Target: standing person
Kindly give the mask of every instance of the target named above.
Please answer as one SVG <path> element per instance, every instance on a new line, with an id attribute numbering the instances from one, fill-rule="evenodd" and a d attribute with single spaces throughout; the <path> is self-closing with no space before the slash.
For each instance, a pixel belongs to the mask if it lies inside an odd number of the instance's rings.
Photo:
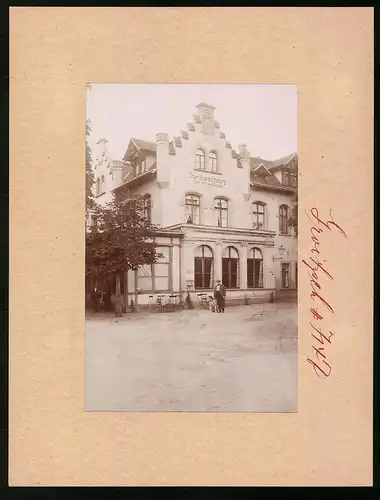
<path id="1" fill-rule="evenodd" d="M 100 294 L 96 287 L 92 290 L 91 297 L 94 311 L 96 314 L 99 310 Z"/>
<path id="2" fill-rule="evenodd" d="M 214 290 L 214 296 L 217 302 L 217 312 L 221 312 L 224 313 L 225 303 L 226 290 L 224 285 L 222 284 L 220 280 L 217 280 L 216 283 Z"/>

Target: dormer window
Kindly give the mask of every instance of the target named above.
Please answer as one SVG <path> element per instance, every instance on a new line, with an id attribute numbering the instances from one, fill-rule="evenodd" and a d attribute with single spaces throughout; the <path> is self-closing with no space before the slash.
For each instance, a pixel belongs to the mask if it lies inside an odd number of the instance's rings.
<path id="1" fill-rule="evenodd" d="M 218 172 L 218 160 L 217 155 L 215 151 L 211 151 L 209 155 L 209 169 L 213 172 Z"/>
<path id="2" fill-rule="evenodd" d="M 289 172 L 287 171 L 283 171 L 282 178 L 282 183 L 285 185 L 289 185 Z"/>
<path id="3" fill-rule="evenodd" d="M 205 170 L 205 154 L 203 150 L 202 149 L 198 149 L 196 153 L 196 168 L 201 170 Z"/>
<path id="4" fill-rule="evenodd" d="M 293 187 L 297 187 L 297 174 L 293 172 L 292 172 L 288 175 L 290 175 L 290 185 Z"/>

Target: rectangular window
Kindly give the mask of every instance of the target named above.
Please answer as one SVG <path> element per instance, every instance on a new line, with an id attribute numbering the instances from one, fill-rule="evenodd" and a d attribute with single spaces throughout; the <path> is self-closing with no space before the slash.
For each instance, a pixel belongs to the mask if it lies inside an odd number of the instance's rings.
<path id="1" fill-rule="evenodd" d="M 289 263 L 282 263 L 281 266 L 281 274 L 282 288 L 289 288 Z"/>
<path id="2" fill-rule="evenodd" d="M 200 220 L 200 199 L 198 195 L 186 195 L 185 200 L 185 219 L 186 223 L 195 224 L 199 224 Z"/>
<path id="3" fill-rule="evenodd" d="M 152 266 L 148 264 L 149 265 L 144 265 L 139 268 L 137 272 L 137 289 L 139 290 L 146 291 L 150 291 L 153 289 L 152 278 Z"/>
<path id="4" fill-rule="evenodd" d="M 155 290 L 161 291 L 165 291 L 169 290 L 169 276 L 170 256 L 170 252 L 169 247 L 158 247 L 157 250 L 158 253 L 162 254 L 162 257 L 158 258 L 157 261 L 154 265 L 154 278 Z"/>

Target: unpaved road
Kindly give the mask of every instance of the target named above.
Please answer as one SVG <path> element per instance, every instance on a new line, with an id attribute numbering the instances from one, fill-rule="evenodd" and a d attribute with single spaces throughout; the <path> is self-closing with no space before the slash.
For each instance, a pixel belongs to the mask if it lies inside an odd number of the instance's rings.
<path id="1" fill-rule="evenodd" d="M 86 411 L 156 411 L 239 412 L 297 412 L 297 303 L 269 304 L 231 307 L 223 314 L 195 310 L 172 313 L 130 314 L 119 319 L 107 318 L 94 318 L 86 320 Z"/>

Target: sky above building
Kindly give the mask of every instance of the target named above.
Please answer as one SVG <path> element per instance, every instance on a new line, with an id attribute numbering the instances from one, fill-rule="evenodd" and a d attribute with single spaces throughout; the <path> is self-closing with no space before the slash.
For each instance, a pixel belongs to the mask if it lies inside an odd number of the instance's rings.
<path id="1" fill-rule="evenodd" d="M 157 133 L 168 133 L 170 138 L 180 135 L 180 130 L 187 129 L 186 124 L 192 120 L 198 103 L 206 102 L 216 107 L 214 117 L 234 149 L 238 149 L 239 143 L 246 143 L 252 156 L 273 160 L 297 151 L 297 85 L 213 84 L 103 84 L 93 83 L 88 87 L 86 113 L 92 124 L 92 132 L 88 142 L 93 149 L 99 138 L 108 139 L 109 156 L 115 159 L 121 159 L 124 155 L 129 141 L 131 137 L 154 141 Z"/>

